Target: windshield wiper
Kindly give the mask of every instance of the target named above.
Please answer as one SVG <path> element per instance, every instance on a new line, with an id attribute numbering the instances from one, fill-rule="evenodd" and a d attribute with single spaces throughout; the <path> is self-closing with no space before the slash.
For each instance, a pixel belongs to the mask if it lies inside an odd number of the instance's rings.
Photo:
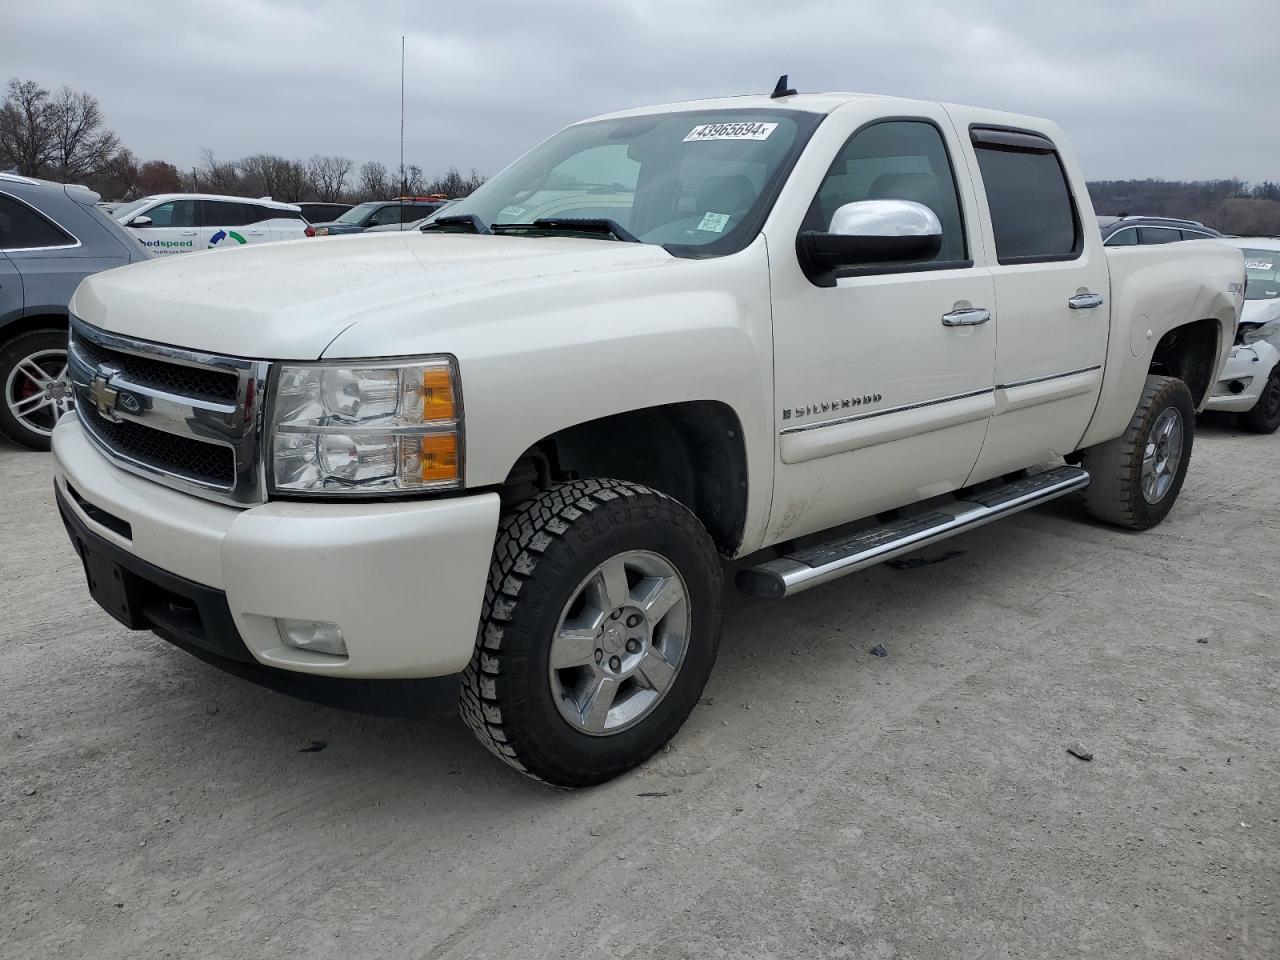
<path id="1" fill-rule="evenodd" d="M 464 229 L 458 232 L 469 232 L 479 234 L 490 234 L 490 230 L 479 217 L 473 214 L 456 214 L 451 216 L 438 217 L 422 225 L 419 232 L 426 232 L 438 227 L 445 228 L 455 228 L 460 227 Z"/>
<path id="2" fill-rule="evenodd" d="M 549 232 L 559 232 L 574 233 L 590 237 L 603 237 L 610 236 L 619 241 L 637 243 L 641 243 L 640 239 L 614 220 L 607 218 L 586 218 L 553 217 L 536 219 L 530 223 L 496 223 L 491 226 L 492 233 Z"/>

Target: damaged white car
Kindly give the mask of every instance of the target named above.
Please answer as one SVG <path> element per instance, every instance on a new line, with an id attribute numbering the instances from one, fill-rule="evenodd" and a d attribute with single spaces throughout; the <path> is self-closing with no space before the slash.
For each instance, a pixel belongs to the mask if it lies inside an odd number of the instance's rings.
<path id="1" fill-rule="evenodd" d="M 1207 409 L 1236 413 L 1241 427 L 1267 435 L 1280 429 L 1280 238 L 1231 238 L 1223 241 L 1243 250 L 1247 274 L 1246 302 L 1243 307 L 1235 343 L 1207 404 Z"/>

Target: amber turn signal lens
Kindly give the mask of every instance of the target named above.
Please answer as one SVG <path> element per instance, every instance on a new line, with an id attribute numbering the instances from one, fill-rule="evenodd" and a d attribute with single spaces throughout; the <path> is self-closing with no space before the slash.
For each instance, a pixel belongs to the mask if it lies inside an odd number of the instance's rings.
<path id="1" fill-rule="evenodd" d="M 458 478 L 458 437 L 455 432 L 445 434 L 432 434 L 422 437 L 420 443 L 420 478 L 425 483 L 454 480 Z"/>
<path id="2" fill-rule="evenodd" d="M 429 368 L 422 371 L 422 418 L 424 422 L 448 420 L 455 419 L 456 413 L 452 382 L 449 369 L 443 368 Z"/>

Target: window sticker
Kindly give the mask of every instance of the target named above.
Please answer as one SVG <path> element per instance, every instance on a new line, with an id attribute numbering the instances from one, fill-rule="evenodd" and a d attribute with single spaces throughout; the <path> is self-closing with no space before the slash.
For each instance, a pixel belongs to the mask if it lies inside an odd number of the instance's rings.
<path id="1" fill-rule="evenodd" d="M 499 211 L 498 216 L 503 217 L 518 217 L 526 212 L 526 208 L 515 205 L 509 205 Z"/>
<path id="2" fill-rule="evenodd" d="M 1272 270 L 1274 266 L 1274 262 L 1257 259 L 1245 259 L 1245 266 L 1247 270 L 1262 271 L 1268 271 Z"/>
<path id="3" fill-rule="evenodd" d="M 722 233 L 730 218 L 730 215 L 719 213 L 707 212 L 696 229 L 702 231 Z"/>
<path id="4" fill-rule="evenodd" d="M 683 138 L 683 142 L 693 142 L 711 140 L 737 140 L 760 141 L 767 140 L 778 126 L 777 122 L 732 122 L 704 124 L 696 126 Z"/>

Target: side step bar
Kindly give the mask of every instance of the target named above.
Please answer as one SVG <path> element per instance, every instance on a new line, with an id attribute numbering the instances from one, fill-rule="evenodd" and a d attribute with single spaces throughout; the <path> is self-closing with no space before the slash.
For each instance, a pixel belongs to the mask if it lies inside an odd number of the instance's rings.
<path id="1" fill-rule="evenodd" d="M 1062 466 L 997 487 L 974 493 L 921 515 L 909 517 L 811 546 L 738 572 L 735 583 L 743 593 L 770 598 L 787 597 L 819 585 L 1084 488 L 1091 482 L 1088 472 L 1075 466 Z"/>

